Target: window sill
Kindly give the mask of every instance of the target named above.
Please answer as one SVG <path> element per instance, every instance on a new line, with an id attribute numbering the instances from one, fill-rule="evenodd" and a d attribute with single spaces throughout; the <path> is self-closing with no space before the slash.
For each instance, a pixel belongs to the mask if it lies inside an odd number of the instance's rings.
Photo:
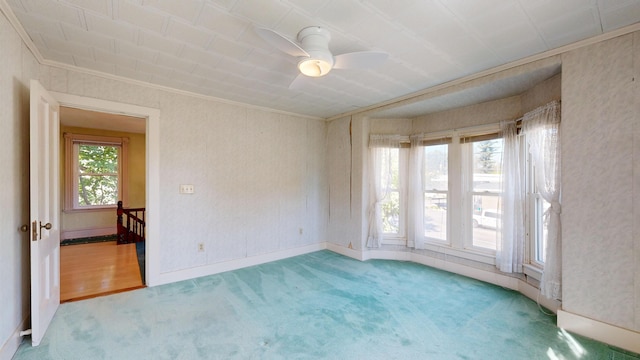
<path id="1" fill-rule="evenodd" d="M 539 281 L 541 281 L 542 274 L 544 270 L 536 266 L 529 264 L 524 264 L 523 266 L 523 270 L 524 274 Z"/>
<path id="2" fill-rule="evenodd" d="M 492 265 L 495 265 L 495 255 L 464 249 L 456 249 L 449 246 L 437 245 L 438 244 L 426 243 L 424 249 L 432 251 L 465 259 L 479 262 Z"/>
<path id="3" fill-rule="evenodd" d="M 64 213 L 86 213 L 95 212 L 108 211 L 112 211 L 117 209 L 117 206 L 113 205 L 114 206 L 108 206 L 96 207 L 86 208 L 66 209 L 63 210 Z"/>
<path id="4" fill-rule="evenodd" d="M 385 238 L 380 242 L 384 245 L 406 245 L 407 243 L 406 239 L 402 238 Z"/>

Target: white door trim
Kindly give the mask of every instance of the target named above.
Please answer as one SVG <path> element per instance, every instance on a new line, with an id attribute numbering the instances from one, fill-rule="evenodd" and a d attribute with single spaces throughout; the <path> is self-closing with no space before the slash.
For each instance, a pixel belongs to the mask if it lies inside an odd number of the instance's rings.
<path id="1" fill-rule="evenodd" d="M 159 169 L 160 129 L 160 110 L 158 109 L 92 98 L 57 92 L 50 92 L 55 99 L 63 106 L 96 111 L 146 118 L 146 216 L 146 236 L 148 240 L 145 245 L 145 268 L 146 286 L 153 286 L 159 284 L 160 272 L 160 233 L 159 229 L 160 199 L 159 185 L 160 173 Z"/>

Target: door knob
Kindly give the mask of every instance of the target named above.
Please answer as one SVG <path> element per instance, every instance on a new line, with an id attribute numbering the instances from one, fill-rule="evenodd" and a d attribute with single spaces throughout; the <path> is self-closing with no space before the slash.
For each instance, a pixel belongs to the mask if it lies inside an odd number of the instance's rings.
<path id="1" fill-rule="evenodd" d="M 21 232 L 27 232 L 29 227 L 27 226 L 29 225 L 25 224 L 21 226 L 20 229 Z"/>
<path id="2" fill-rule="evenodd" d="M 35 241 L 39 239 L 42 239 L 42 229 L 50 230 L 52 227 L 51 223 L 47 223 L 44 225 L 39 221 L 38 220 L 40 232 L 38 237 L 36 236 L 37 230 L 35 227 L 35 220 L 34 222 L 33 237 L 33 241 Z"/>

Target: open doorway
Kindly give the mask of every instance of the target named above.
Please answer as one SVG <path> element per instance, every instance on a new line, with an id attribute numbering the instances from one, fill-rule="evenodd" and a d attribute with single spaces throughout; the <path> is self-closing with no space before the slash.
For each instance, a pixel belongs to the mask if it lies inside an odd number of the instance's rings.
<path id="1" fill-rule="evenodd" d="M 145 285 L 145 243 L 143 238 L 135 242 L 122 244 L 117 241 L 117 202 L 122 201 L 125 208 L 145 209 L 146 195 L 146 118 L 61 106 L 60 111 L 60 147 L 62 208 L 61 217 L 61 261 L 60 266 L 61 302 L 76 300 L 140 288 Z"/>

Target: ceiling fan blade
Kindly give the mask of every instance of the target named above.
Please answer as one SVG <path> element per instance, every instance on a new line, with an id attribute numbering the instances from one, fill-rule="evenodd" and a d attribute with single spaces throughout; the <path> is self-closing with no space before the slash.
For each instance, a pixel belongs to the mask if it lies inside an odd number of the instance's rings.
<path id="1" fill-rule="evenodd" d="M 264 40 L 278 49 L 290 55 L 298 57 L 308 57 L 309 55 L 306 51 L 302 49 L 299 45 L 280 34 L 272 30 L 268 29 L 255 27 L 255 32 Z"/>
<path id="2" fill-rule="evenodd" d="M 289 87 L 290 90 L 298 90 L 303 88 L 313 79 L 300 73 L 297 76 L 290 84 Z"/>
<path id="3" fill-rule="evenodd" d="M 388 53 L 377 51 L 361 51 L 359 52 L 353 52 L 341 54 L 334 57 L 334 64 L 333 68 L 338 69 L 347 69 L 370 68 L 382 64 L 388 57 Z"/>

